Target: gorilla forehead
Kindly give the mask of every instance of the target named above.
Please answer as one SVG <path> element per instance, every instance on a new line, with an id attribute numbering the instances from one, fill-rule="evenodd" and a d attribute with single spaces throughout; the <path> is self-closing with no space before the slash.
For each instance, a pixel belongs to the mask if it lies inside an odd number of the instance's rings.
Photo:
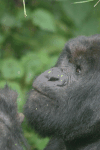
<path id="1" fill-rule="evenodd" d="M 71 52 L 72 53 L 77 50 L 80 51 L 86 51 L 90 49 L 94 49 L 94 47 L 96 51 L 96 48 L 100 48 L 100 35 L 95 35 L 87 37 L 85 36 L 80 36 L 76 38 L 74 38 L 68 41 L 65 45 L 65 49 L 67 49 L 68 46 Z"/>
<path id="2" fill-rule="evenodd" d="M 89 53 L 91 57 L 92 56 L 95 54 L 100 53 L 100 35 L 98 34 L 96 35 L 90 36 L 88 37 L 84 36 L 80 36 L 76 38 L 69 40 L 65 45 L 65 46 L 64 50 L 68 52 L 73 55 L 76 54 L 75 57 L 81 54 L 84 55 L 82 54 L 87 54 L 89 57 Z"/>
<path id="3" fill-rule="evenodd" d="M 75 63 L 75 61 L 80 59 L 82 63 L 82 58 L 84 58 L 84 60 L 88 62 L 92 65 L 94 64 L 91 64 L 95 62 L 96 65 L 100 64 L 100 35 L 98 34 L 95 35 L 87 37 L 85 36 L 80 36 L 76 38 L 74 38 L 72 39 L 67 42 L 66 43 L 64 48 L 60 56 L 60 59 L 58 59 L 59 65 L 61 61 L 62 60 L 66 61 L 63 59 L 67 59 L 65 58 L 69 59 L 68 61 L 72 62 L 70 63 Z M 57 63 L 56 65 L 58 66 Z"/>

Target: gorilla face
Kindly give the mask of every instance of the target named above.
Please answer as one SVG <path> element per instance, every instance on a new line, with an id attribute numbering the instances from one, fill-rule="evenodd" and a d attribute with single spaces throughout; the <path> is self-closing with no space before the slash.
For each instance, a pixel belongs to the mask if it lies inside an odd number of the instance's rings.
<path id="1" fill-rule="evenodd" d="M 95 148 L 93 150 L 97 150 L 98 146 L 98 141 L 100 137 L 100 35 L 96 35 L 89 37 L 81 36 L 77 38 L 71 40 L 66 43 L 65 47 L 62 52 L 55 66 L 41 74 L 41 75 L 37 77 L 33 83 L 33 89 L 30 91 L 29 96 L 24 109 L 25 111 L 25 115 L 27 119 L 30 124 L 35 130 L 38 133 L 43 137 L 51 137 L 52 139 L 50 142 L 54 144 L 49 144 L 45 150 L 65 150 L 65 144 L 66 146 L 66 150 L 92 150 L 91 148 Z M 55 145 L 54 143 L 55 140 Z M 61 146 L 60 144 L 61 141 Z"/>

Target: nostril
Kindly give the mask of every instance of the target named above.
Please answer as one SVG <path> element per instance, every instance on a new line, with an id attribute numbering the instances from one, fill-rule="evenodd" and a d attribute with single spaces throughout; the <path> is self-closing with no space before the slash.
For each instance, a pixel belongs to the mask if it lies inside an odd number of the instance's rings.
<path id="1" fill-rule="evenodd" d="M 47 81 L 58 81 L 60 79 L 58 78 L 52 77 Z"/>

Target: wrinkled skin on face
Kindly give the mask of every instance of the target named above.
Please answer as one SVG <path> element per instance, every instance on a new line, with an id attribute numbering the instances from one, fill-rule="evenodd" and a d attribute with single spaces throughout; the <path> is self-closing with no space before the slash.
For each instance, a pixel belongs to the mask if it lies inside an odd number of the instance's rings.
<path id="1" fill-rule="evenodd" d="M 38 76 L 33 83 L 33 89 L 29 93 L 27 101 L 24 110 L 25 115 L 29 123 L 35 130 L 38 133 L 43 137 L 50 137 L 51 139 L 45 150 L 100 150 L 100 35 L 95 35 L 90 37 L 81 36 L 77 38 L 71 40 L 67 42 L 55 66 Z"/>

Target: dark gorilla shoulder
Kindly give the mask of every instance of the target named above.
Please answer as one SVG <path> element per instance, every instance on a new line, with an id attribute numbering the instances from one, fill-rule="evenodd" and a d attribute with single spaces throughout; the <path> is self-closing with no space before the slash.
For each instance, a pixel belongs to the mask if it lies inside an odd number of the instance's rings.
<path id="1" fill-rule="evenodd" d="M 55 66 L 38 76 L 33 83 L 33 89 L 29 93 L 29 94 L 24 110 L 25 115 L 29 123 L 35 130 L 38 133 L 43 137 L 50 137 L 51 139 L 45 150 L 100 150 L 100 35 L 94 35 L 89 37 L 83 36 L 69 40 L 66 44 L 65 47 L 61 53 L 59 58 Z"/>

